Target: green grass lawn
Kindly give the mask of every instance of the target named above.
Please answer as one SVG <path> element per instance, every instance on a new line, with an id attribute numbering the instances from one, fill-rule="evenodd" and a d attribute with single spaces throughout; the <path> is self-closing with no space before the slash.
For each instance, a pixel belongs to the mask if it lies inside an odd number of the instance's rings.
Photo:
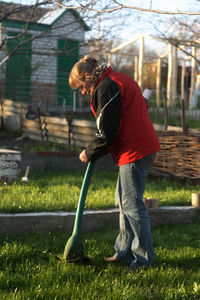
<path id="1" fill-rule="evenodd" d="M 15 182 L 13 185 L 8 185 L 0 184 L 0 212 L 17 212 L 40 211 L 53 211 L 57 210 L 74 211 L 77 205 L 82 182 L 84 175 L 84 170 L 80 171 L 72 170 L 65 170 L 67 171 L 59 172 L 50 171 L 43 173 L 31 173 L 27 184 L 20 181 Z M 200 192 L 200 184 L 196 185 L 190 185 L 176 181 L 172 181 L 162 178 L 151 178 L 149 177 L 147 181 L 146 189 L 144 197 L 149 198 L 159 198 L 159 205 L 166 206 L 187 205 L 191 205 L 191 192 Z M 117 172 L 105 171 L 100 171 L 94 170 L 85 205 L 85 209 L 107 209 L 115 207 L 114 200 L 115 188 L 117 177 Z"/>
<path id="2" fill-rule="evenodd" d="M 66 264 L 56 259 L 57 254 L 63 253 L 65 245 L 71 234 L 61 231 L 54 233 L 44 234 L 36 233 L 29 233 L 15 238 L 7 237 L 0 237 L 0 299 L 5 300 L 28 300 L 32 299 L 61 300 L 94 299 L 105 300 L 109 299 L 124 300 L 130 299 L 137 300 L 144 300 L 148 299 L 157 300 L 168 299 L 172 300 L 179 299 L 200 299 L 200 238 L 199 233 L 200 219 L 193 224 L 175 225 L 167 225 L 151 229 L 155 253 L 155 265 L 149 269 L 142 269 L 134 273 L 128 272 L 127 266 L 120 264 L 111 264 L 104 262 L 103 257 L 113 254 L 113 246 L 118 230 L 115 228 L 106 228 L 93 233 L 87 233 L 83 234 L 82 238 L 85 244 L 86 252 L 90 259 L 90 263 L 85 265 L 68 263 L 70 264 Z"/>

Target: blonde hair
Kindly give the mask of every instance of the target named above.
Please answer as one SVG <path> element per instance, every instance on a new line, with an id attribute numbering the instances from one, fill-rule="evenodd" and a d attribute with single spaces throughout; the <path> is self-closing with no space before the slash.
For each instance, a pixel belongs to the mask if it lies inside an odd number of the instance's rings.
<path id="1" fill-rule="evenodd" d="M 98 65 L 97 60 L 89 56 L 84 56 L 83 58 L 74 65 L 71 71 L 69 78 L 69 84 L 72 89 L 76 89 L 84 80 L 85 74 L 88 73 L 92 75 L 94 70 Z"/>

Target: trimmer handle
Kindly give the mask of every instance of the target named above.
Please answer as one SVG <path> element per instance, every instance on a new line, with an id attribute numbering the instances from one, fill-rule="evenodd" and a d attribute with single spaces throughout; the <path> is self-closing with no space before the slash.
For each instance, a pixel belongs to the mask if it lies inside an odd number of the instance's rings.
<path id="1" fill-rule="evenodd" d="M 81 230 L 82 224 L 82 218 L 85 204 L 85 200 L 87 195 L 87 193 L 91 178 L 94 165 L 94 162 L 90 161 L 87 166 L 83 181 L 79 198 L 78 205 L 76 213 L 75 222 L 74 224 L 73 235 L 79 235 Z"/>

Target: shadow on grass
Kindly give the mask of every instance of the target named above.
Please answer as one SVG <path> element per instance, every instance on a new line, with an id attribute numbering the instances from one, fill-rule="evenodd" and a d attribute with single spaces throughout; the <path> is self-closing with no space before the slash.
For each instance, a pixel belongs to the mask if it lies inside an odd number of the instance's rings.
<path id="1" fill-rule="evenodd" d="M 188 258 L 190 257 L 187 258 L 183 256 L 183 257 L 166 258 L 160 257 L 162 258 L 156 258 L 155 264 L 154 267 L 163 268 L 163 267 L 167 268 L 171 268 L 188 271 L 197 271 L 199 270 L 200 260 L 200 255 L 199 257 L 195 256 L 197 257 Z M 169 253 L 170 255 L 170 250 Z"/>
<path id="2" fill-rule="evenodd" d="M 67 233 L 62 230 L 57 231 L 57 232 L 45 234 L 32 232 L 16 237 L 0 237 L 0 261 L 1 269 L 5 269 L 9 266 L 12 268 L 19 264 L 23 264 L 28 262 L 32 264 L 47 264 L 52 261 L 55 264 L 59 263 L 57 259 L 57 255 L 63 255 L 64 249 L 67 242 L 71 235 L 70 233 Z M 170 267 L 196 270 L 200 264 L 200 255 L 198 251 L 200 246 L 199 235 L 199 230 L 200 220 L 199 220 L 193 224 L 183 225 L 166 225 L 152 229 L 153 241 L 155 252 L 155 266 L 160 267 L 164 265 Z M 110 227 L 109 228 L 97 230 L 95 233 L 84 233 L 81 238 L 84 243 L 86 256 L 87 254 L 90 259 L 88 265 L 93 266 L 99 271 L 103 268 L 106 268 L 108 264 L 104 261 L 104 257 L 111 256 L 114 252 L 114 245 L 115 239 L 118 233 L 118 229 Z M 117 266 L 122 264 L 113 264 Z"/>

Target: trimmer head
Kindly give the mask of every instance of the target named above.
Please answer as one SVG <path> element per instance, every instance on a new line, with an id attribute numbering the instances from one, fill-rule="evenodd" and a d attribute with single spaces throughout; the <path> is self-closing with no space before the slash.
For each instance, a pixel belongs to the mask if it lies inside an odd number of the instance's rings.
<path id="1" fill-rule="evenodd" d="M 65 247 L 63 259 L 66 260 L 70 259 L 71 260 L 77 259 L 77 258 L 81 259 L 81 258 L 85 257 L 84 249 L 84 245 L 82 241 L 79 236 L 75 235 L 72 235 L 67 242 L 66 246 Z"/>
<path id="2" fill-rule="evenodd" d="M 67 263 L 87 263 L 90 261 L 88 257 L 85 254 L 84 249 L 84 245 L 82 241 L 79 237 L 80 236 L 72 235 L 67 242 L 65 248 L 64 253 L 63 255 L 59 255 L 58 258 L 59 259 L 64 262 Z"/>

